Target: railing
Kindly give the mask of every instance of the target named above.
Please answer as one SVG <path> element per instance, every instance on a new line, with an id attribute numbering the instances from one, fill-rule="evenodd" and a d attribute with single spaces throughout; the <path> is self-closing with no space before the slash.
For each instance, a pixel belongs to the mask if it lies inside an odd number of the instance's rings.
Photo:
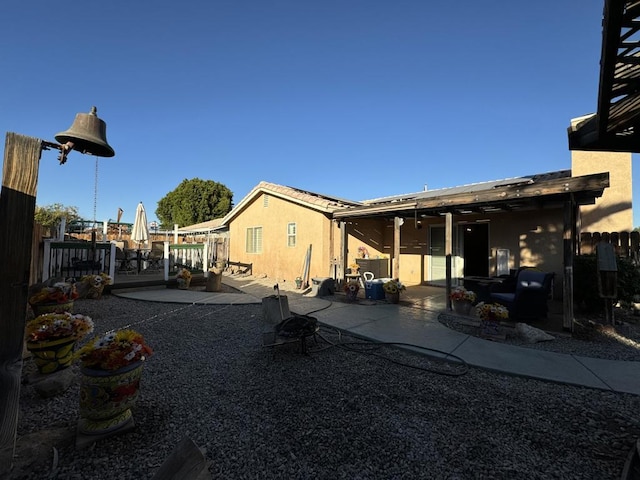
<path id="1" fill-rule="evenodd" d="M 115 283 L 116 262 L 116 244 L 109 242 L 89 242 L 57 241 L 45 238 L 44 243 L 43 267 L 42 282 L 52 278 L 79 278 L 85 275 L 105 273 L 109 274 Z M 178 269 L 184 267 L 195 273 L 203 273 L 207 277 L 209 267 L 217 263 L 212 256 L 213 252 L 208 243 L 200 244 L 170 244 L 164 241 L 164 279 L 168 280 Z"/>
<path id="2" fill-rule="evenodd" d="M 44 244 L 43 274 L 41 279 L 45 281 L 51 278 L 68 278 L 72 277 L 79 278 L 85 275 L 107 273 L 113 278 L 115 270 L 115 262 L 111 261 L 115 258 L 115 244 L 107 242 L 64 242 L 45 239 Z"/>
<path id="3" fill-rule="evenodd" d="M 186 268 L 193 272 L 203 272 L 208 270 L 209 261 L 208 260 L 208 244 L 169 244 L 169 268 L 171 271 L 176 270 L 179 268 Z"/>

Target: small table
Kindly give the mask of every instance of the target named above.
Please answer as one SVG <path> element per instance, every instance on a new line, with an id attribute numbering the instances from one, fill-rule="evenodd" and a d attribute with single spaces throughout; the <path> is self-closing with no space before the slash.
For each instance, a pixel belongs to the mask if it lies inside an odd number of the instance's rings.
<path id="1" fill-rule="evenodd" d="M 472 276 L 462 278 L 464 287 L 475 292 L 476 293 L 478 302 L 490 302 L 490 293 L 492 285 L 501 284 L 506 280 L 502 277 L 492 277 Z"/>

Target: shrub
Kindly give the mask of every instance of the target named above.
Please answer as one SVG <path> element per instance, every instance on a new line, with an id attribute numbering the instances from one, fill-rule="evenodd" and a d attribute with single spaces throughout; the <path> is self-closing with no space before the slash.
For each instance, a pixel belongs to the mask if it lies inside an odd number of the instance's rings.
<path id="1" fill-rule="evenodd" d="M 604 308 L 604 302 L 600 295 L 598 284 L 596 255 L 583 255 L 574 257 L 574 273 L 573 277 L 574 287 L 574 303 L 578 309 L 587 312 L 596 313 L 603 312 Z M 640 294 L 640 271 L 629 258 L 623 257 L 617 257 L 617 300 L 625 303 L 632 302 L 635 295 Z"/>

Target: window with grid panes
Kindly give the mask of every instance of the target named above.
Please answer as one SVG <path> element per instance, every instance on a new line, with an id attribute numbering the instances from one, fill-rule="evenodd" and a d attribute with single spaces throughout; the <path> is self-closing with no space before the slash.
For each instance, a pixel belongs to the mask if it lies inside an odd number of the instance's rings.
<path id="1" fill-rule="evenodd" d="M 262 227 L 248 227 L 246 231 L 246 253 L 262 253 Z"/>
<path id="2" fill-rule="evenodd" d="M 287 243 L 288 247 L 295 247 L 296 245 L 296 236 L 297 230 L 296 223 L 289 223 L 287 227 Z"/>

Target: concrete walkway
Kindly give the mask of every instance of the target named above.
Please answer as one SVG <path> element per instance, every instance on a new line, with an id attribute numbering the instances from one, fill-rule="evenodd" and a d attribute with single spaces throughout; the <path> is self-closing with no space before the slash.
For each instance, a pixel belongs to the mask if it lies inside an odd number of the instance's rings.
<path id="1" fill-rule="evenodd" d="M 472 366 L 503 373 L 586 387 L 640 395 L 640 362 L 613 361 L 525 348 L 485 340 L 449 329 L 440 323 L 437 318 L 442 309 L 414 308 L 400 305 L 366 302 L 355 304 L 336 302 L 320 297 L 304 295 L 292 290 L 280 291 L 280 295 L 286 295 L 290 311 L 299 314 L 308 314 L 318 319 L 321 324 L 339 329 L 372 341 L 405 343 L 421 347 L 416 351 L 441 358 L 454 355 Z M 171 289 L 163 288 L 132 291 L 114 291 L 114 295 L 138 300 L 177 303 L 208 304 L 261 304 L 262 298 L 274 295 L 273 281 L 228 276 L 224 276 L 222 282 L 245 293 L 229 293 Z"/>

